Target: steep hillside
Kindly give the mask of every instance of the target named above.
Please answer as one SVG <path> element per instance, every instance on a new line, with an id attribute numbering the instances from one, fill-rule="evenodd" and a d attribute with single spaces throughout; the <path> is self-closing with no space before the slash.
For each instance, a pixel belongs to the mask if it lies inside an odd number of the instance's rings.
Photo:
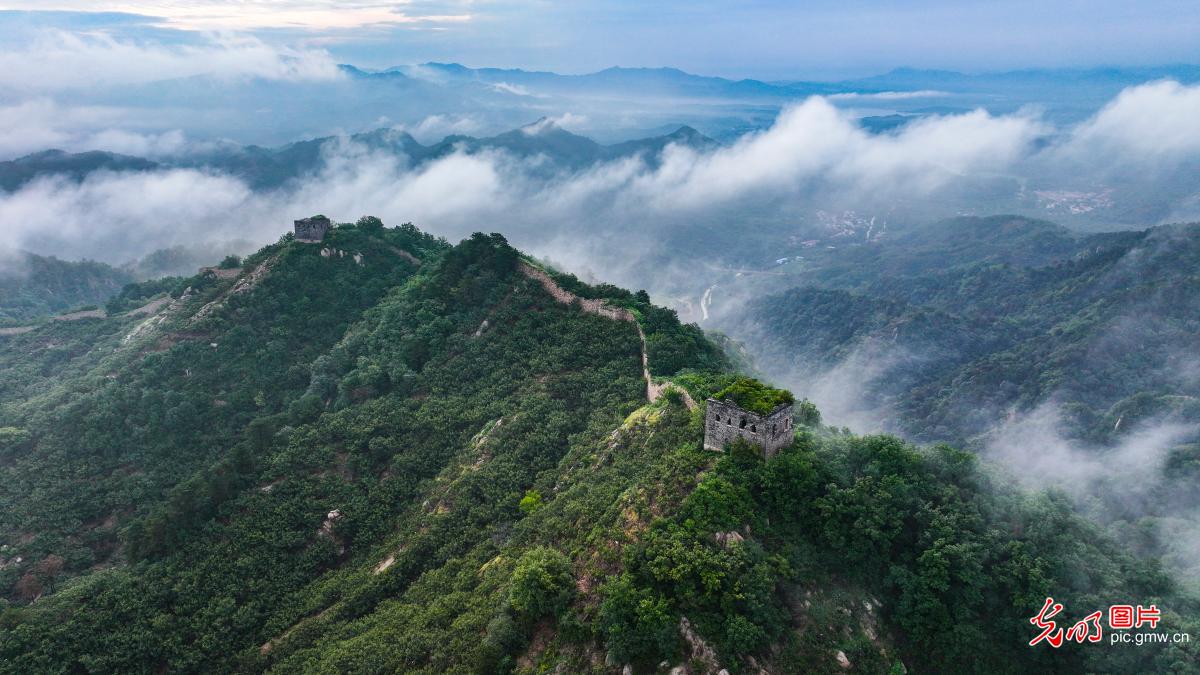
<path id="1" fill-rule="evenodd" d="M 754 300 L 740 320 L 754 329 L 735 332 L 759 358 L 759 367 L 803 388 L 808 382 L 828 400 L 841 395 L 839 415 L 865 415 L 920 442 L 945 441 L 982 452 L 1027 483 L 1062 487 L 1092 517 L 1110 527 L 1130 549 L 1161 560 L 1194 585 L 1200 580 L 1194 533 L 1200 532 L 1200 493 L 1196 489 L 1200 452 L 1200 369 L 1195 345 L 1200 344 L 1200 225 L 1181 225 L 1079 238 L 1071 254 L 1059 256 L 1062 238 L 1027 237 L 1029 230 L 988 233 L 970 258 L 964 259 L 953 236 L 944 245 L 920 243 L 928 258 L 944 253 L 946 265 L 913 267 L 907 238 L 879 244 L 869 253 L 882 263 L 856 266 L 840 262 L 807 271 L 811 284 Z M 882 261 L 893 256 L 905 261 L 905 269 Z"/>
<path id="2" fill-rule="evenodd" d="M 18 253 L 13 256 L 0 258 L 0 331 L 5 326 L 15 326 L 42 317 L 85 306 L 102 304 L 133 279 L 131 274 L 94 261 L 71 262 L 60 260 L 52 256 L 41 256 L 29 253 Z"/>
<path id="3" fill-rule="evenodd" d="M 1127 424 L 1176 406 L 1179 397 L 1195 400 L 1200 394 L 1200 381 L 1194 377 L 1200 288 L 1200 225 L 1173 226 L 1075 239 L 1042 223 L 1000 218 L 952 221 L 875 246 L 833 257 L 796 277 L 811 284 L 759 299 L 738 319 L 755 327 L 754 333 L 730 329 L 754 349 L 766 371 L 816 374 L 863 347 L 880 354 L 886 376 L 870 383 L 871 394 L 894 403 L 894 427 L 921 440 L 964 442 L 996 425 L 1014 412 L 1027 411 L 1051 399 L 1072 407 L 1072 433 L 1097 442 L 1111 441 L 1118 416 Z M 1134 417 L 1127 408 L 1133 398 L 1143 401 Z M 1146 396 L 1161 402 L 1144 406 Z"/>
<path id="4" fill-rule="evenodd" d="M 456 246 L 367 218 L 334 228 L 320 245 L 283 239 L 247 259 L 242 268 L 177 281 L 167 292 L 145 283 L 114 301 L 112 316 L 44 326 L 0 341 L 0 583 L 8 596 L 0 612 L 0 672 L 661 672 L 677 666 L 693 672 L 1031 672 L 1188 668 L 1196 659 L 1188 644 L 1118 650 L 1090 644 L 1031 650 L 1028 619 L 1051 593 L 1075 616 L 1119 601 L 1158 602 L 1169 630 L 1194 630 L 1195 609 L 1155 567 L 1122 551 L 1053 496 L 1021 496 L 991 482 L 966 454 L 945 447 L 922 451 L 889 436 L 857 437 L 822 426 L 812 406 L 801 406 L 796 441 L 768 462 L 751 445 L 733 444 L 723 454 L 702 450 L 703 401 L 738 377 L 711 341 L 639 292 L 585 284 L 525 259 L 499 235 L 477 234 Z"/>

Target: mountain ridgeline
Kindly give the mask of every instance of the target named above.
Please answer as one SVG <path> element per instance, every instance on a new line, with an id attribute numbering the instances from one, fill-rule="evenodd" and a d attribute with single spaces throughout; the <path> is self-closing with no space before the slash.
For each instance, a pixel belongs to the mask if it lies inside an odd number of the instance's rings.
<path id="1" fill-rule="evenodd" d="M 6 327 L 15 328 L 31 320 L 73 309 L 95 309 L 121 290 L 124 285 L 133 281 L 135 277 L 128 271 L 93 261 L 72 262 L 25 252 L 20 252 L 10 256 L 0 254 L 0 331 Z"/>
<path id="2" fill-rule="evenodd" d="M 622 672 L 662 672 L 680 665 L 694 672 L 1112 672 L 1185 670 L 1195 665 L 1195 649 L 1185 643 L 1127 648 L 1068 643 L 1060 649 L 1030 648 L 1030 618 L 1052 594 L 1074 619 L 1114 603 L 1158 603 L 1166 630 L 1196 632 L 1196 608 L 1154 564 L 1128 554 L 1057 495 L 1017 493 L 993 482 L 969 454 L 943 445 L 923 450 L 889 436 L 858 436 L 823 425 L 811 403 L 797 404 L 795 441 L 771 458 L 740 440 L 719 453 L 703 449 L 704 409 L 688 405 L 745 383 L 716 344 L 640 292 L 586 284 L 525 257 L 497 234 L 476 234 L 454 246 L 407 225 L 393 228 L 366 217 L 333 227 L 320 243 L 300 243 L 289 234 L 244 260 L 188 278 L 132 284 L 109 303 L 107 315 L 47 322 L 0 342 L 0 672 Z M 583 310 L 583 299 L 600 301 L 634 322 Z M 648 401 L 643 358 L 651 376 L 664 394 Z"/>
<path id="3" fill-rule="evenodd" d="M 561 170 L 579 170 L 601 162 L 639 156 L 653 166 L 660 162 L 662 150 L 672 144 L 698 151 L 712 150 L 720 144 L 690 127 L 683 126 L 670 133 L 605 145 L 563 129 L 551 120 L 543 118 L 529 125 L 490 137 L 479 138 L 458 134 L 428 145 L 422 144 L 406 131 L 384 128 L 343 137 L 320 137 L 291 143 L 277 147 L 243 146 L 227 143 L 202 151 L 182 152 L 153 160 L 100 151 L 69 153 L 58 150 L 41 152 L 0 163 L 0 190 L 15 191 L 39 179 L 58 179 L 78 182 L 100 172 L 128 172 L 188 168 L 219 172 L 244 180 L 252 188 L 260 190 L 277 188 L 289 182 L 319 174 L 326 166 L 327 154 L 341 143 L 350 144 L 416 166 L 444 158 L 456 152 L 474 154 L 489 151 L 501 151 L 522 159 L 542 158 L 545 162 L 541 169 L 547 176 Z"/>

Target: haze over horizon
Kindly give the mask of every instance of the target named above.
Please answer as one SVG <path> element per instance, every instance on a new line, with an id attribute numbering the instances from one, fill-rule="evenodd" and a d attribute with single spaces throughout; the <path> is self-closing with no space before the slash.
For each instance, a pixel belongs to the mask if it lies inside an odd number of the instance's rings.
<path id="1" fill-rule="evenodd" d="M 719 2 L 656 4 L 652 9 L 634 3 L 562 4 L 531 2 L 479 3 L 462 0 L 336 3 L 326 0 L 231 2 L 227 0 L 86 2 L 79 0 L 9 0 L 0 4 L 0 42 L 13 46 L 38 42 L 51 32 L 167 46 L 195 46 L 217 34 L 249 36 L 275 47 L 326 52 L 334 60 L 375 68 L 435 61 L 580 74 L 610 67 L 667 67 L 737 79 L 836 79 L 876 74 L 901 66 L 977 72 L 1027 68 L 1200 63 L 1200 21 L 1192 3 L 1162 0 L 1130 6 L 1118 1 L 1050 3 L 1010 0 L 983 5 L 927 0 L 897 8 L 880 2 L 815 2 L 799 6 L 775 0 L 732 6 Z"/>

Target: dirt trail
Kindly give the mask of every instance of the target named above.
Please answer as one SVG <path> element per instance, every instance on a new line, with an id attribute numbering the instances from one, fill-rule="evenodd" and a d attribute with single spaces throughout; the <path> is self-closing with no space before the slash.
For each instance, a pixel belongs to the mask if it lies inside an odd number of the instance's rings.
<path id="1" fill-rule="evenodd" d="M 127 316 L 148 316 L 156 314 L 160 309 L 171 301 L 171 298 L 168 296 L 152 300 L 142 306 L 127 312 Z"/>
<path id="2" fill-rule="evenodd" d="M 52 320 L 57 321 L 74 321 L 89 318 L 106 318 L 108 313 L 103 309 L 93 309 L 91 310 L 83 310 L 57 316 L 53 317 Z"/>
<path id="3" fill-rule="evenodd" d="M 540 282 L 547 292 L 559 302 L 568 305 L 577 302 L 583 311 L 615 320 L 632 322 L 636 329 L 641 343 L 642 367 L 648 401 L 654 402 L 668 389 L 675 389 L 682 394 L 684 402 L 690 410 L 696 408 L 696 403 L 686 391 L 669 383 L 655 383 L 650 375 L 647 345 L 645 333 L 633 314 L 627 309 L 610 305 L 605 300 L 582 298 L 562 288 L 547 274 L 524 261 L 520 261 L 519 268 L 523 274 Z"/>

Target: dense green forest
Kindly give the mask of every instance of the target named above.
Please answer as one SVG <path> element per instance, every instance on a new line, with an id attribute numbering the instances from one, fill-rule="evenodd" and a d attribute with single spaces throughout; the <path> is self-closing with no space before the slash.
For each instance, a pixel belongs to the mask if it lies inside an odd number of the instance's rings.
<path id="1" fill-rule="evenodd" d="M 856 392 L 853 403 L 890 429 L 923 443 L 947 442 L 987 454 L 994 448 L 1014 475 L 1030 470 L 1004 455 L 1013 445 L 1046 446 L 1042 452 L 1113 467 L 1093 473 L 1071 489 L 1089 516 L 1112 527 L 1129 549 L 1163 560 L 1194 583 L 1200 578 L 1193 535 L 1200 517 L 1200 361 L 1200 225 L 1169 225 L 1141 231 L 1079 236 L 1046 221 L 1000 216 L 954 219 L 902 231 L 878 243 L 829 251 L 790 273 L 791 288 L 763 292 L 736 319 L 755 330 L 738 332 L 762 369 L 790 382 L 822 381 Z M 1117 468 L 1131 452 L 1151 475 L 1135 477 Z M 1071 467 L 1061 467 L 1060 480 L 1070 483 Z"/>
<path id="2" fill-rule="evenodd" d="M 1118 418 L 1127 431 L 1140 419 L 1168 413 L 1200 422 L 1200 380 L 1189 374 L 1195 370 L 1195 341 L 1200 332 L 1200 225 L 1182 225 L 1080 237 L 1048 222 L 1002 216 L 990 218 L 962 218 L 914 228 L 877 245 L 846 248 L 815 259 L 788 279 L 791 289 L 762 295 L 729 323 L 745 322 L 756 327 L 753 333 L 738 330 L 766 372 L 813 375 L 863 348 L 896 363 L 864 393 L 892 406 L 894 428 L 919 441 L 966 443 L 1014 410 L 1028 410 L 1053 397 L 1069 410 L 1069 433 L 1097 443 L 1112 441 Z"/>
<path id="3" fill-rule="evenodd" d="M 1155 603 L 1163 609 L 1162 630 L 1197 632 L 1197 607 L 1155 563 L 1129 554 L 1058 495 L 1020 493 L 996 481 L 967 453 L 942 445 L 922 449 L 890 436 L 858 436 L 824 425 L 812 404 L 798 405 L 796 441 L 767 462 L 754 447 L 735 443 L 722 454 L 702 450 L 704 405 L 692 410 L 677 389 L 647 402 L 638 327 L 556 301 L 538 281 L 521 272 L 522 255 L 497 234 L 477 234 L 457 245 L 365 218 L 335 227 L 321 245 L 282 240 L 215 273 L 129 285 L 107 303 L 108 316 L 42 324 L 30 332 L 0 337 L 0 663 L 0 672 L 550 672 L 655 672 L 686 664 L 698 672 L 980 672 L 1190 672 L 1197 666 L 1193 645 L 1029 647 L 1031 618 L 1051 594 L 1074 620 L 1114 603 Z M 768 403 L 792 400 L 789 394 L 743 378 L 711 340 L 645 295 L 553 273 L 562 288 L 630 310 L 644 333 L 651 375 L 674 382 L 696 402 L 717 395 Z"/>
<path id="4" fill-rule="evenodd" d="M 70 262 L 29 253 L 0 256 L 0 327 L 18 327 L 25 323 L 49 315 L 80 308 L 92 308 L 103 303 L 134 278 L 129 273 L 95 261 Z"/>

